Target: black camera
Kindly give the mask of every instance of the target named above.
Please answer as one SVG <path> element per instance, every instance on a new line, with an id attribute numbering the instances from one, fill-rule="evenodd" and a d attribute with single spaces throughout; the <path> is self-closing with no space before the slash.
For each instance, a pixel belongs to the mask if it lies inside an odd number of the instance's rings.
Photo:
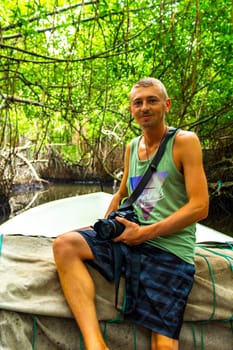
<path id="1" fill-rule="evenodd" d="M 122 217 L 132 222 L 139 223 L 138 217 L 137 216 L 133 210 L 134 209 L 127 209 L 129 210 L 115 211 L 111 213 L 110 213 L 107 219 L 100 219 L 95 223 L 93 227 L 94 229 L 97 233 L 97 237 L 103 240 L 109 240 L 114 238 L 120 235 L 124 230 L 125 226 L 121 223 L 116 220 L 115 219 L 116 216 Z"/>

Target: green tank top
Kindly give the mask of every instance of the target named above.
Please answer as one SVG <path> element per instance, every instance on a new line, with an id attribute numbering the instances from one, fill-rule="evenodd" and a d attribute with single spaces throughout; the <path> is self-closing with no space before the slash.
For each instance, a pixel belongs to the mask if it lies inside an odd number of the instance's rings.
<path id="1" fill-rule="evenodd" d="M 152 176 L 141 194 L 133 205 L 140 221 L 141 225 L 148 225 L 162 220 L 176 211 L 187 203 L 188 199 L 185 187 L 184 176 L 179 172 L 174 163 L 172 155 L 172 148 L 174 139 L 174 135 L 167 143 L 166 150 L 158 165 L 157 170 Z M 186 262 L 193 264 L 194 260 L 195 237 L 196 225 L 192 224 L 178 232 L 146 241 L 149 244 L 174 254 Z M 127 184 L 129 196 L 133 192 L 146 170 L 154 155 L 148 160 L 139 161 L 138 154 L 139 136 L 131 141 L 130 151 L 129 174 Z"/>

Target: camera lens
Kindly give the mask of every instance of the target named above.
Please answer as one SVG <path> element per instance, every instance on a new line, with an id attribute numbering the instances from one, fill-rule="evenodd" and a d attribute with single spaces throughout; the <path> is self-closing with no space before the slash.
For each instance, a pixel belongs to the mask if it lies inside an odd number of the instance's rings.
<path id="1" fill-rule="evenodd" d="M 108 220 L 112 222 L 112 238 L 114 238 L 120 235 L 124 230 L 125 226 L 114 219 L 115 220 Z"/>
<path id="2" fill-rule="evenodd" d="M 97 221 L 94 226 L 94 229 L 97 233 L 98 237 L 104 240 L 112 239 L 118 236 L 122 233 L 124 229 L 124 225 L 123 225 L 115 220 L 113 219 L 102 219 L 98 221 Z"/>
<path id="3" fill-rule="evenodd" d="M 112 239 L 118 236 L 122 233 L 124 229 L 124 225 L 123 225 L 115 220 L 116 219 L 108 219 L 101 227 L 101 238 L 104 239 Z"/>
<path id="4" fill-rule="evenodd" d="M 98 220 L 94 225 L 94 229 L 97 233 L 97 234 L 101 239 L 105 239 L 105 240 L 110 238 L 111 237 L 110 234 L 112 234 L 108 231 L 111 229 L 111 225 L 109 225 L 109 220 L 105 219 L 100 219 L 102 220 Z"/>

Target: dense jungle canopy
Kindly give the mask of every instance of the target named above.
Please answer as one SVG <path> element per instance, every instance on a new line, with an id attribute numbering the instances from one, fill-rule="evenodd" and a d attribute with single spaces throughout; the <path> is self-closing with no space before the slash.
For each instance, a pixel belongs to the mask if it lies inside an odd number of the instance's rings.
<path id="1" fill-rule="evenodd" d="M 0 192 L 6 193 L 17 178 L 21 179 L 30 173 L 35 180 L 42 178 L 83 178 L 103 176 L 116 176 L 121 171 L 125 144 L 140 131 L 132 121 L 128 111 L 128 96 L 131 86 L 142 77 L 151 76 L 162 79 L 172 100 L 172 108 L 167 117 L 168 124 L 197 132 L 201 140 L 205 152 L 208 180 L 215 191 L 232 181 L 233 107 L 233 86 L 232 82 L 233 66 L 232 50 L 233 10 L 231 0 L 184 0 L 178 1 L 138 0 L 95 0 L 91 1 L 59 0 L 25 0 L 9 1 L 0 0 L 0 175 L 1 181 Z"/>

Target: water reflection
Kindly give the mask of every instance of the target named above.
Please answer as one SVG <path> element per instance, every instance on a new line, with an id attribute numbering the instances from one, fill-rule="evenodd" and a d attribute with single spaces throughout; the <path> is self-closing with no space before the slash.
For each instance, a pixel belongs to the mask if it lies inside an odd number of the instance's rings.
<path id="1" fill-rule="evenodd" d="M 2 218 L 1 223 L 14 216 L 19 214 L 27 209 L 34 207 L 47 202 L 64 198 L 74 196 L 103 191 L 101 192 L 114 193 L 116 189 L 112 184 L 100 184 L 96 183 L 82 184 L 63 184 L 51 184 L 47 187 L 36 191 L 32 188 L 27 190 L 23 189 L 20 193 L 19 191 L 10 197 L 10 202 L 11 212 L 10 217 Z M 202 222 L 204 225 L 208 226 L 225 233 L 233 237 L 233 223 L 232 216 L 226 218 L 226 214 L 221 216 L 221 220 L 214 216 L 210 215 L 207 219 Z"/>
<path id="2" fill-rule="evenodd" d="M 17 215 L 26 210 L 39 205 L 47 202 L 64 198 L 74 196 L 103 191 L 101 192 L 113 193 L 113 186 L 109 184 L 108 185 L 98 184 L 51 184 L 47 187 L 36 191 L 30 190 L 22 192 L 18 192 L 11 196 L 10 201 L 11 213 L 10 217 Z"/>

